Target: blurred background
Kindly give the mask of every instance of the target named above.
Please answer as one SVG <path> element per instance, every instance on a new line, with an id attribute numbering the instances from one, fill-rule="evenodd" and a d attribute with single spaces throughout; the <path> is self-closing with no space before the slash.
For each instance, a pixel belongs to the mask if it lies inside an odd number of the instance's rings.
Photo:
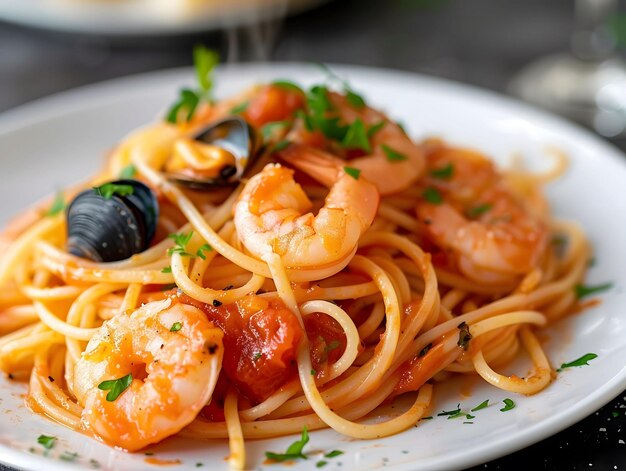
<path id="1" fill-rule="evenodd" d="M 307 61 L 353 64 L 400 69 L 463 82 L 522 98 L 580 123 L 626 151 L 626 0 L 190 0 L 0 0 L 0 112 L 46 95 L 103 80 L 153 70 L 191 65 L 191 47 L 200 42 L 219 51 L 224 61 Z M 567 430 L 526 450 L 484 465 L 476 469 L 516 469 L 524 462 L 524 469 L 626 469 L 626 392 L 594 415 Z"/>

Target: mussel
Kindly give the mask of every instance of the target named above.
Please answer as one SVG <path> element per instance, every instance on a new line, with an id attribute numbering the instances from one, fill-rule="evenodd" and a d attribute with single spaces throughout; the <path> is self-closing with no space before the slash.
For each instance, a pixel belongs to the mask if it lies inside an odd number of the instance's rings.
<path id="1" fill-rule="evenodd" d="M 151 189 L 139 181 L 129 179 L 110 182 L 100 187 L 83 191 L 74 198 L 67 210 L 67 251 L 76 256 L 98 262 L 111 262 L 126 259 L 147 249 L 155 235 L 159 210 L 159 205 L 155 195 Z M 106 188 L 104 195 L 102 188 Z"/>
<path id="2" fill-rule="evenodd" d="M 243 176 L 246 169 L 257 154 L 259 140 L 255 130 L 241 117 L 233 116 L 213 124 L 196 134 L 192 139 L 181 139 L 175 143 L 172 155 L 165 165 L 164 170 L 170 180 L 195 189 L 207 189 L 235 185 Z"/>

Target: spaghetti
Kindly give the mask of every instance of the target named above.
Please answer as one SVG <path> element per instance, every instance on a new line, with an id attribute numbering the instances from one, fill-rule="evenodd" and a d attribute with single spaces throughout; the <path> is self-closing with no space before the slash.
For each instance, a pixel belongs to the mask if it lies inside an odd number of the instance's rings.
<path id="1" fill-rule="evenodd" d="M 0 264 L 0 368 L 14 378 L 29 380 L 28 407 L 59 423 L 133 452 L 174 433 L 198 439 L 230 439 L 232 468 L 245 468 L 244 438 L 266 438 L 329 427 L 351 437 L 369 439 L 394 435 L 416 424 L 430 407 L 434 384 L 452 374 L 478 375 L 499 389 L 521 394 L 536 394 L 548 385 L 555 374 L 534 331 L 572 312 L 577 305 L 573 287 L 584 278 L 590 248 L 578 225 L 553 220 L 540 190 L 564 168 L 539 176 L 520 171 L 498 172 L 485 156 L 432 139 L 415 144 L 393 120 L 366 105 L 351 89 L 339 94 L 322 85 L 305 92 L 292 84 L 277 82 L 215 104 L 202 104 L 190 120 L 156 124 L 133 134 L 116 149 L 104 170 L 88 186 L 99 187 L 129 169 L 156 194 L 160 208 L 155 239 L 148 249 L 118 261 L 93 261 L 66 252 L 68 221 L 66 213 L 45 214 L 40 205 L 10 225 L 2 235 L 3 255 Z M 264 140 L 247 161 L 245 177 L 235 186 L 213 186 L 210 191 L 196 191 L 168 178 L 167 169 L 173 167 L 203 179 L 228 166 L 232 155 L 217 146 L 193 140 L 198 131 L 233 114 L 233 107 Z M 412 397 L 412 405 L 399 415 L 377 423 L 362 421 L 388 400 L 402 394 Z M 496 372 L 525 350 L 532 361 L 533 371 L 522 378 Z M 550 243 L 556 235 L 567 240 L 566 245 Z"/>

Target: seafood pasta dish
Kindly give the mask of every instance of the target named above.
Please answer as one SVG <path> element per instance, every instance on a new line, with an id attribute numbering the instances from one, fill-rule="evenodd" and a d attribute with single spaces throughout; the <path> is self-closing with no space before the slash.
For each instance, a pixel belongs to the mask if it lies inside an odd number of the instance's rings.
<path id="1" fill-rule="evenodd" d="M 536 394 L 548 386 L 557 374 L 538 339 L 537 330 L 582 308 L 580 289 L 590 257 L 590 247 L 579 225 L 553 218 L 542 187 L 562 173 L 566 161 L 558 155 L 551 171 L 536 174 L 519 168 L 500 170 L 480 151 L 457 147 L 436 138 L 415 142 L 395 120 L 330 71 L 327 81 L 308 88 L 280 79 L 219 100 L 212 93 L 214 55 L 200 47 L 195 52 L 198 88 L 184 89 L 163 116 L 119 142 L 99 174 L 20 213 L 0 234 L 0 369 L 13 380 L 28 382 L 27 405 L 32 411 L 111 446 L 134 452 L 174 435 L 201 440 L 228 439 L 232 469 L 247 468 L 244 440 L 299 434 L 327 427 L 355 439 L 375 439 L 403 432 L 431 414 L 434 384 L 444 386 L 451 376 L 471 375 L 514 395 Z M 519 357 L 530 358 L 531 368 L 508 376 L 501 371 Z M 302 458 L 302 446 L 291 446 L 285 454 L 267 453 L 271 462 Z M 402 395 L 409 406 L 382 418 L 384 406 Z"/>

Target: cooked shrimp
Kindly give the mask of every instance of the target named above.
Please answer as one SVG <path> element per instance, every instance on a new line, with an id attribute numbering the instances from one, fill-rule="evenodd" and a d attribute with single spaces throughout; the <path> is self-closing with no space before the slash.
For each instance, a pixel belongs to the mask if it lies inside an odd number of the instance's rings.
<path id="1" fill-rule="evenodd" d="M 74 368 L 74 394 L 84 408 L 81 421 L 83 427 L 108 443 L 130 451 L 135 451 L 176 433 L 191 422 L 210 399 L 220 371 L 223 353 L 222 331 L 215 327 L 198 308 L 181 303 L 173 304 L 171 298 L 146 304 L 129 315 L 122 312 L 106 322 L 89 342 L 85 351 Z M 107 398 L 108 392 L 98 389 L 103 381 L 123 378 L 132 374 L 130 386 L 111 402 Z"/>
<path id="2" fill-rule="evenodd" d="M 526 208 L 507 186 L 504 179 L 486 158 L 475 152 L 438 146 L 433 146 L 428 153 L 428 169 L 430 174 L 422 183 L 427 191 L 435 194 L 435 198 L 426 198 L 417 205 L 416 211 L 427 238 L 449 254 L 459 270 L 469 278 L 485 283 L 509 283 L 533 269 L 544 252 L 548 239 L 548 229 L 542 221 Z"/>
<path id="3" fill-rule="evenodd" d="M 379 195 L 375 186 L 362 177 L 357 179 L 345 173 L 342 169 L 330 164 L 325 168 L 324 182 L 331 188 L 324 205 L 315 216 L 310 212 L 312 204 L 300 185 L 293 180 L 293 171 L 278 164 L 268 164 L 260 173 L 251 178 L 244 188 L 240 197 L 234 208 L 234 220 L 240 239 L 247 249 L 259 258 L 273 251 L 280 256 L 285 265 L 290 268 L 323 266 L 342 260 L 354 250 L 361 235 L 371 224 L 378 209 Z"/>

